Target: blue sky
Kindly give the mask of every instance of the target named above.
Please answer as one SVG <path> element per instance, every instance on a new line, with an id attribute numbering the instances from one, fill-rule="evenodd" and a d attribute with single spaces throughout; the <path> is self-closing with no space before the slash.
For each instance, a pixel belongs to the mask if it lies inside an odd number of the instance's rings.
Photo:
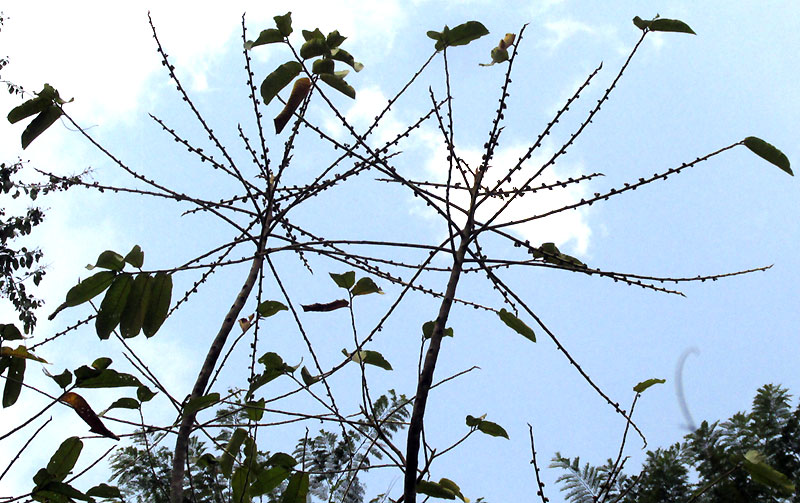
<path id="1" fill-rule="evenodd" d="M 554 178 L 601 171 L 606 176 L 538 202 L 521 201 L 514 214 L 553 207 L 672 168 L 753 134 L 781 148 L 793 162 L 800 158 L 798 142 L 798 7 L 790 1 L 761 3 L 615 2 L 613 8 L 567 0 L 509 3 L 503 9 L 486 2 L 378 2 L 369 7 L 310 2 L 300 6 L 277 2 L 258 8 L 235 2 L 202 10 L 178 4 L 151 9 L 162 41 L 196 103 L 223 138 L 238 146 L 235 126 L 252 118 L 243 95 L 240 20 L 245 9 L 250 37 L 272 24 L 271 17 L 292 10 L 295 29 L 338 29 L 350 39 L 344 45 L 366 68 L 348 79 L 358 92 L 357 101 L 336 100 L 356 127 L 362 128 L 433 50 L 425 31 L 474 19 L 484 23 L 492 34 L 450 54 L 458 151 L 471 160 L 485 140 L 505 67 L 478 68 L 501 36 L 529 23 L 515 68 L 506 125 L 495 167 L 516 159 L 587 75 L 603 61 L 603 70 L 542 150 L 551 152 L 564 142 L 608 86 L 640 35 L 630 18 L 670 17 L 685 20 L 699 35 L 650 34 L 603 110 L 555 169 Z M 553 241 L 594 268 L 667 276 L 698 276 L 776 264 L 770 271 L 713 282 L 681 285 L 687 298 L 655 293 L 592 277 L 538 268 L 504 274 L 602 388 L 627 408 L 634 383 L 650 377 L 666 377 L 669 383 L 647 391 L 634 414 L 652 448 L 676 442 L 686 432 L 672 383 L 679 355 L 694 347 L 683 374 L 687 402 L 696 421 L 722 419 L 748 407 L 757 387 L 779 382 L 797 394 L 798 275 L 797 181 L 740 146 L 673 178 L 514 232 L 534 243 Z M 433 392 L 427 434 L 442 446 L 464 433 L 463 416 L 485 414 L 509 430 L 511 441 L 475 436 L 436 468 L 432 476 L 457 480 L 466 496 L 504 502 L 534 491 L 526 422 L 534 424 L 540 463 L 546 465 L 555 451 L 599 463 L 615 454 L 624 423 L 588 386 L 542 334 L 535 345 L 506 329 L 493 314 L 461 309 L 452 314 L 456 338 L 445 342 L 436 376 L 441 378 L 477 364 L 481 369 Z M 82 126 L 132 166 L 163 181 L 215 198 L 227 197 L 236 187 L 201 166 L 162 133 L 147 115 L 151 112 L 199 140 L 203 139 L 159 64 L 143 6 L 106 7 L 101 3 L 35 8 L 9 4 L 0 43 L 12 62 L 2 75 L 36 92 L 47 81 L 76 101 L 66 109 Z M 206 217 L 179 217 L 187 207 L 76 189 L 48 201 L 49 217 L 36 238 L 52 267 L 40 292 L 48 302 L 43 319 L 101 251 L 142 245 L 148 268 L 172 267 L 233 236 L 229 228 Z M 314 201 L 294 219 L 337 237 L 403 238 L 438 244 L 447 230 L 410 196 L 366 177 L 337 194 Z M 136 353 L 151 364 L 176 396 L 186 395 L 209 341 L 246 270 L 234 267 L 216 277 L 150 341 L 134 340 Z M 37 167 L 63 174 L 93 167 L 95 180 L 116 185 L 135 185 L 76 133 L 58 124 L 22 153 L 17 145 L 21 127 L 0 124 L 0 142 L 8 160 L 19 154 Z M 438 302 L 415 296 L 385 329 L 375 347 L 396 367 L 393 373 L 374 372 L 374 387 L 413 394 L 419 325 L 435 316 Z M 419 179 L 443 180 L 441 138 L 431 123 L 405 144 L 397 168 Z M 108 353 L 125 370 L 121 347 L 98 342 L 91 329 L 44 348 L 57 373 Z M 291 255 L 278 259 L 300 303 L 322 301 L 338 294 L 326 272 L 342 272 L 343 266 L 319 260 L 311 277 Z M 408 97 L 394 107 L 378 137 L 385 138 L 428 110 L 428 85 L 443 96 L 442 58 L 438 58 Z M 333 365 L 352 340 L 344 311 L 307 320 L 324 360 Z M 63 426 L 39 438 L 30 468 L 33 473 L 65 435 L 86 435 L 85 426 L 65 410 L 53 412 Z M 268 347 L 292 363 L 305 356 L 287 317 L 270 338 Z M 388 295 L 365 297 L 357 312 L 362 329 L 370 328 L 400 290 L 381 283 Z M 458 288 L 461 295 L 500 309 L 501 301 L 482 278 L 469 274 Z M 292 175 L 306 180 L 324 157 L 311 138 L 296 153 Z M 287 59 L 285 50 L 263 48 L 253 52 L 258 77 Z M 36 339 L 50 335 L 84 312 L 77 309 L 39 326 Z M 30 489 L 30 475 L 21 470 L 4 479 L 4 495 Z M 322 104 L 312 104 L 309 114 L 332 135 L 342 134 Z M 25 417 L 25 408 L 16 406 L 0 415 L 2 431 Z M 368 487 L 368 494 L 380 493 L 398 474 L 379 475 Z M 224 378 L 234 384 L 247 359 L 243 349 Z M 156 403 L 144 411 L 153 423 L 172 420 Z M 559 472 L 544 470 L 550 500 L 561 500 L 553 483 Z M 337 381 L 345 398 L 358 377 L 354 370 Z M 635 438 L 629 443 L 630 469 L 644 456 Z M 8 454 L 25 440 L 20 434 L 1 449 Z M 189 286 L 193 277 L 176 276 L 176 292 Z M 25 406 L 35 411 L 39 398 L 25 391 Z M 495 255 L 513 257 L 517 250 L 494 246 Z M 101 453 L 111 442 L 95 439 L 92 448 Z M 4 111 L 18 104 L 11 97 L 1 97 Z M 443 289 L 444 277 L 430 276 L 429 284 Z M 269 141 L 278 153 L 286 134 Z M 107 395 L 91 395 L 102 404 Z"/>

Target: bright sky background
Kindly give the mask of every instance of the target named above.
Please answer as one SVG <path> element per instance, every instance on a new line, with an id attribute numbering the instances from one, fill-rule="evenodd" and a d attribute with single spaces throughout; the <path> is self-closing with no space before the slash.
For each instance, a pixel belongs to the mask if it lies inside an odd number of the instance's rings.
<path id="1" fill-rule="evenodd" d="M 553 171 L 552 179 L 599 171 L 607 175 L 572 190 L 549 193 L 542 207 L 554 207 L 675 167 L 753 134 L 768 140 L 800 164 L 797 2 L 614 2 L 614 7 L 567 0 L 524 2 L 415 2 L 260 2 L 258 7 L 227 1 L 207 8 L 177 2 L 150 9 L 161 39 L 196 104 L 243 160 L 235 124 L 250 124 L 252 113 L 245 100 L 240 21 L 245 9 L 250 39 L 272 24 L 272 16 L 291 10 L 297 39 L 300 29 L 338 30 L 349 38 L 344 45 L 366 68 L 348 79 L 358 92 L 357 101 L 336 101 L 361 129 L 431 53 L 433 44 L 424 32 L 473 19 L 483 22 L 492 35 L 450 53 L 458 147 L 467 160 L 479 155 L 497 100 L 505 66 L 479 68 L 499 38 L 529 22 L 515 68 L 503 138 L 493 167 L 515 161 L 587 75 L 602 61 L 604 69 L 544 147 L 552 153 L 579 124 L 613 78 L 640 35 L 630 18 L 660 16 L 685 20 L 699 35 L 650 34 L 602 112 Z M 553 241 L 591 266 L 616 271 L 679 277 L 729 272 L 775 263 L 770 271 L 716 282 L 678 286 L 688 298 L 655 293 L 592 277 L 542 269 L 505 271 L 502 277 L 512 283 L 601 387 L 628 409 L 634 383 L 650 377 L 666 377 L 669 383 L 646 392 L 634 416 L 653 448 L 679 441 L 686 430 L 673 387 L 676 364 L 682 353 L 694 347 L 683 374 L 687 402 L 696 421 L 723 419 L 748 407 L 757 387 L 772 381 L 800 393 L 797 363 L 799 256 L 798 181 L 739 147 L 665 181 L 516 232 L 535 243 Z M 436 376 L 442 378 L 476 364 L 482 368 L 432 393 L 427 437 L 442 447 L 465 433 L 464 416 L 485 414 L 509 430 L 511 441 L 476 435 L 433 469 L 433 477 L 455 479 L 466 496 L 496 502 L 532 498 L 535 492 L 526 422 L 534 425 L 540 464 L 546 466 L 555 451 L 599 463 L 615 456 L 624 423 L 586 384 L 540 330 L 535 346 L 504 327 L 494 315 L 460 308 L 451 317 L 456 339 L 445 341 Z M 153 113 L 202 143 L 204 139 L 162 69 L 147 22 L 146 9 L 137 3 L 77 2 L 14 2 L 2 8 L 7 17 L 0 39 L 0 53 L 12 59 L 2 76 L 35 92 L 47 81 L 73 102 L 65 109 L 90 133 L 130 165 L 157 179 L 216 199 L 230 195 L 235 188 L 183 153 L 146 114 Z M 205 217 L 179 217 L 186 207 L 77 189 L 47 199 L 48 219 L 34 234 L 51 268 L 39 292 L 47 301 L 34 341 L 41 340 L 89 312 L 84 308 L 68 310 L 50 324 L 45 319 L 100 252 L 143 246 L 146 268 L 172 267 L 233 236 L 229 229 Z M 409 197 L 366 177 L 342 194 L 315 202 L 294 219 L 330 236 L 402 238 L 437 244 L 446 231 L 439 220 Z M 135 339 L 132 345 L 177 397 L 187 394 L 210 340 L 246 272 L 233 267 L 212 280 L 190 306 L 169 320 L 153 340 Z M 38 168 L 68 175 L 92 166 L 99 182 L 132 186 L 132 182 L 77 133 L 58 123 L 23 152 L 18 147 L 23 126 L 0 122 L 0 142 L 6 163 L 20 156 Z M 373 393 L 390 388 L 413 395 L 420 323 L 434 318 L 439 302 L 415 297 L 384 331 L 376 346 L 395 367 L 394 373 L 371 372 Z M 52 411 L 57 423 L 35 441 L 24 463 L 3 479 L 0 497 L 31 490 L 31 477 L 66 436 L 89 433 L 73 412 L 61 407 Z M 109 354 L 118 370 L 131 370 L 114 342 L 99 343 L 90 326 L 42 349 L 54 374 Z M 405 147 L 397 168 L 418 178 L 444 179 L 442 141 L 431 121 Z M 427 85 L 443 96 L 442 58 L 429 67 L 415 91 L 393 108 L 377 137 L 384 140 L 428 110 Z M 322 302 L 338 297 L 326 272 L 344 272 L 343 266 L 318 260 L 312 277 L 289 255 L 283 263 L 298 303 Z M 341 348 L 353 344 L 343 311 L 308 319 L 312 337 L 328 363 L 339 361 Z M 261 344 L 293 364 L 306 356 L 288 322 Z M 19 405 L 1 412 L 0 431 L 8 431 L 44 402 L 25 389 Z M 388 295 L 364 297 L 361 320 L 367 330 L 389 305 L 398 289 L 381 283 Z M 498 308 L 503 307 L 486 282 L 470 274 L 459 287 L 459 294 Z M 258 81 L 288 57 L 278 46 L 253 51 Z M 294 167 L 300 180 L 314 172 L 318 152 L 297 150 Z M 161 401 L 145 406 L 146 419 L 163 423 L 173 419 Z M 31 432 L 23 432 L 2 443 L 1 468 Z M 403 482 L 393 473 L 368 484 L 368 499 L 394 480 L 396 496 Z M 309 111 L 333 135 L 338 125 L 320 104 Z M 637 438 L 629 439 L 630 472 L 645 455 Z M 242 348 L 227 382 L 243 379 L 247 359 Z M 559 471 L 544 469 L 550 501 L 562 500 L 554 484 Z M 90 440 L 81 462 L 111 446 L 108 440 Z M 27 376 L 55 394 L 58 389 L 29 364 Z M 177 278 L 174 297 L 191 285 L 192 277 Z M 8 111 L 20 101 L 3 94 L 0 109 Z M 358 377 L 354 370 L 338 384 L 355 387 Z M 76 485 L 84 489 L 104 479 L 101 473 Z M 524 198 L 513 212 L 539 210 Z M 269 141 L 274 153 L 280 151 L 286 133 Z M 519 258 L 518 250 L 494 248 L 497 255 Z M 267 450 L 292 450 L 294 443 L 264 446 Z M 84 392 L 103 405 L 107 394 Z M 118 434 L 128 427 L 111 422 L 109 427 Z M 16 319 L 4 304 L 3 320 Z M 444 288 L 441 276 L 428 286 Z"/>

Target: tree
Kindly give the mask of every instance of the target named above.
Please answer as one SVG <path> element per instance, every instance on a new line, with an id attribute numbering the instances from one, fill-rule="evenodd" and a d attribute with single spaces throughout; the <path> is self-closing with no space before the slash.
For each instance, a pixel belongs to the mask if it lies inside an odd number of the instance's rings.
<path id="1" fill-rule="evenodd" d="M 64 101 L 48 86 L 12 116 L 21 119 L 38 114 L 29 125 L 26 146 L 59 116 L 133 180 L 130 186 L 77 182 L 89 188 L 162 199 L 224 223 L 232 234 L 178 265 L 144 268 L 144 252 L 138 244 L 125 254 L 109 250 L 98 255 L 90 276 L 71 288 L 50 319 L 102 296 L 99 306 L 57 335 L 67 335 L 93 319 L 97 337 L 119 343 L 134 370 L 128 373 L 115 369 L 109 356 L 52 377 L 61 394 L 48 397 L 71 406 L 92 432 L 108 439 L 120 438 L 108 427 L 110 410 L 137 410 L 141 416 L 130 425 L 145 431 L 158 429 L 175 435 L 168 495 L 171 502 L 196 501 L 227 490 L 235 502 L 269 497 L 278 486 L 284 503 L 305 501 L 309 492 L 323 498 L 357 502 L 363 495 L 360 475 L 372 468 L 367 457 L 383 456 L 382 465 L 404 473 L 403 501 L 414 502 L 418 493 L 444 499 L 466 499 L 456 481 L 432 474 L 433 463 L 477 432 L 499 439 L 510 437 L 504 427 L 479 412 L 458 421 L 464 435 L 448 445 L 433 447 L 425 436 L 424 426 L 430 390 L 473 369 L 433 380 L 444 338 L 457 336 L 449 324 L 455 304 L 482 310 L 497 324 L 533 343 L 544 333 L 600 397 L 641 435 L 630 415 L 596 384 L 520 293 L 503 278 L 502 267 L 557 269 L 677 295 L 666 283 L 713 280 L 766 268 L 688 278 L 658 277 L 605 270 L 562 252 L 553 242 L 531 243 L 509 232 L 513 226 L 604 201 L 686 171 L 740 145 L 792 175 L 787 156 L 762 139 L 750 136 L 674 167 L 547 212 L 516 215 L 507 211 L 512 203 L 537 192 L 573 186 L 600 177 L 599 172 L 543 184 L 541 178 L 589 126 L 609 98 L 644 39 L 652 32 L 695 33 L 685 22 L 669 19 L 633 20 L 641 36 L 607 90 L 547 162 L 530 170 L 526 163 L 602 69 L 600 65 L 573 93 L 515 165 L 492 166 L 503 131 L 514 65 L 525 36 L 525 26 L 486 49 L 496 72 L 504 72 L 482 157 L 476 162 L 461 157 L 456 145 L 450 58 L 458 57 L 458 49 L 489 34 L 481 23 L 472 21 L 426 33 L 433 41 L 430 55 L 365 131 L 358 131 L 347 119 L 333 96 L 357 97 L 342 68 L 358 72 L 364 67 L 342 45 L 346 39 L 338 31 L 302 30 L 303 41 L 298 50 L 289 12 L 250 41 L 242 21 L 247 97 L 252 108 L 253 125 L 238 127 L 244 162 L 210 125 L 182 83 L 151 21 L 158 53 L 173 84 L 203 132 L 200 140 L 190 140 L 167 120 L 152 116 L 164 133 L 211 170 L 207 176 L 237 185 L 238 193 L 206 195 L 163 182 L 115 156 L 63 109 Z M 126 342 L 140 333 L 152 338 L 173 313 L 204 286 L 213 272 L 246 263 L 246 274 L 210 342 L 190 394 L 183 400 L 167 387 Z M 378 173 L 380 184 L 395 184 L 430 206 L 448 232 L 440 242 L 339 237 L 301 209 L 348 184 L 359 183 L 366 173 Z M 419 340 L 418 375 L 414 396 L 372 399 L 376 373 L 395 369 L 382 352 L 382 331 L 411 293 L 432 297 L 438 306 L 435 317 L 412 330 Z M 447 183 L 413 179 L 397 168 L 403 140 L 424 123 L 434 123 L 446 148 Z M 430 109 L 378 146 L 368 140 L 388 112 L 439 58 L 443 62 L 444 95 L 430 92 Z M 66 477 L 75 465 L 82 442 L 70 436 L 34 480 L 31 497 L 119 497 L 110 487 L 94 487 L 82 494 Z M 151 468 L 169 457 L 169 451 L 145 446 L 145 458 L 138 447 L 115 459 L 122 483 L 161 485 L 164 471 Z M 346 309 L 352 341 L 335 361 L 314 342 L 312 316 L 327 316 Z M 318 298 L 302 305 L 291 268 L 277 258 L 288 253 L 307 269 L 327 271 L 341 298 Z M 275 437 L 258 433 L 296 421 L 324 421 L 333 426 L 301 441 L 292 454 L 260 450 L 260 443 Z M 248 365 L 237 368 L 237 388 L 226 396 L 219 392 L 219 377 L 240 341 L 249 341 Z M 121 396 L 99 415 L 82 394 L 93 388 L 135 388 L 136 397 Z M 289 318 L 297 343 L 287 361 L 263 341 Z M 458 289 L 465 273 L 479 272 L 499 295 L 489 303 Z M 250 52 L 267 48 L 289 60 L 271 69 L 258 87 Z M 208 413 L 233 406 L 247 417 L 223 440 L 208 430 L 231 426 Z M 154 424 L 143 418 L 155 393 L 175 415 L 174 422 Z M 319 126 L 310 104 L 324 106 L 350 140 L 342 141 Z M 371 321 L 361 307 L 386 289 L 393 299 L 382 315 Z M 283 142 L 262 123 L 264 106 L 282 100 L 284 108 L 272 120 L 277 135 L 291 124 Z M 218 493 L 214 476 L 206 489 L 194 485 L 196 475 L 216 465 L 225 482 Z M 312 174 L 293 165 L 298 145 L 315 153 Z M 340 378 L 359 392 L 355 401 L 334 391 Z M 408 426 L 407 443 L 399 446 L 392 436 L 402 426 Z M 190 285 L 173 303 L 173 281 Z M 200 436 L 218 456 L 201 454 Z M 322 145 L 305 143 L 304 132 L 321 139 Z M 153 498 L 166 494 L 137 485 Z M 293 84 L 285 102 L 279 95 Z M 125 473 L 124 462 L 139 468 Z M 299 393 L 307 402 L 290 402 Z M 7 379 L 18 383 L 23 378 L 10 374 Z M 156 475 L 147 480 L 147 464 Z M 393 364 L 413 367 L 414 360 Z M 408 422 L 403 411 L 412 408 Z"/>
<path id="2" fill-rule="evenodd" d="M 580 458 L 570 459 L 557 454 L 551 466 L 566 471 L 559 479 L 569 502 L 618 501 L 629 503 L 651 503 L 667 501 L 695 501 L 703 503 L 738 502 L 798 501 L 797 489 L 800 485 L 800 432 L 798 428 L 800 405 L 792 412 L 789 391 L 778 385 L 768 384 L 758 389 L 750 412 L 738 412 L 726 421 L 710 423 L 704 420 L 699 427 L 684 437 L 684 441 L 668 447 L 649 451 L 639 476 L 630 476 L 619 472 L 617 465 L 611 460 L 601 467 L 595 467 L 587 463 L 581 469 Z M 690 476 L 696 472 L 697 480 Z"/>

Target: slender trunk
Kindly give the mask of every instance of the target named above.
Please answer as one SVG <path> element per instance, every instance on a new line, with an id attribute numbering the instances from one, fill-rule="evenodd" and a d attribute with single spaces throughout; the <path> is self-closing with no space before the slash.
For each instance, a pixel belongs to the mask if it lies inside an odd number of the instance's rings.
<path id="1" fill-rule="evenodd" d="M 261 253 L 266 243 L 266 236 L 263 235 L 269 227 L 265 224 L 255 258 L 254 258 L 247 277 L 211 345 L 191 393 L 191 399 L 205 394 L 206 387 L 227 339 L 238 318 L 241 311 L 249 296 L 258 277 L 264 259 Z M 195 419 L 196 412 L 183 415 L 176 441 L 171 474 L 170 491 L 170 503 L 184 503 L 183 486 L 189 439 Z"/>

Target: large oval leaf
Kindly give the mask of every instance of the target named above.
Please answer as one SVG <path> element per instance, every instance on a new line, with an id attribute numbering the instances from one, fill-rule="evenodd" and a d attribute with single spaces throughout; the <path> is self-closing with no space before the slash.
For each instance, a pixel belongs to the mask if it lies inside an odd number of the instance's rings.
<path id="1" fill-rule="evenodd" d="M 95 326 L 97 334 L 100 339 L 108 339 L 111 333 L 119 323 L 122 313 L 125 308 L 133 283 L 133 277 L 129 274 L 120 274 L 114 280 L 108 290 L 101 304 L 97 314 Z"/>
<path id="2" fill-rule="evenodd" d="M 696 34 L 687 24 L 679 20 L 673 19 L 659 18 L 652 20 L 649 24 L 649 28 L 651 31 L 670 32 L 675 32 L 692 34 Z"/>
<path id="3" fill-rule="evenodd" d="M 52 100 L 40 96 L 31 99 L 12 109 L 7 116 L 8 121 L 13 124 L 21 120 L 44 111 L 52 104 Z"/>
<path id="4" fill-rule="evenodd" d="M 520 334 L 532 341 L 536 342 L 535 334 L 532 329 L 514 315 L 505 309 L 501 309 L 497 314 L 505 324 Z"/>
<path id="5" fill-rule="evenodd" d="M 141 331 L 151 295 L 153 282 L 151 277 L 147 274 L 143 273 L 138 275 L 134 281 L 124 309 L 120 319 L 120 332 L 123 338 L 128 338 L 135 337 Z"/>
<path id="6" fill-rule="evenodd" d="M 282 110 L 274 119 L 276 134 L 280 134 L 293 115 L 308 95 L 311 89 L 311 81 L 307 78 L 300 78 L 294 84 L 288 100 Z"/>
<path id="7" fill-rule="evenodd" d="M 279 66 L 278 68 L 267 76 L 262 83 L 260 89 L 261 95 L 265 105 L 269 105 L 273 98 L 297 76 L 302 70 L 302 65 L 295 61 L 291 61 Z"/>
<path id="8" fill-rule="evenodd" d="M 749 136 L 743 140 L 743 144 L 754 153 L 769 162 L 778 167 L 789 174 L 793 176 L 793 172 L 791 169 L 789 160 L 783 152 L 769 143 L 757 137 Z"/>
<path id="9" fill-rule="evenodd" d="M 87 278 L 69 290 L 66 296 L 65 305 L 69 307 L 76 306 L 93 298 L 105 290 L 112 282 L 115 276 L 114 271 L 101 271 Z"/>
<path id="10" fill-rule="evenodd" d="M 309 486 L 309 477 L 307 473 L 297 472 L 292 475 L 284 492 L 280 499 L 281 503 L 306 503 Z"/>
<path id="11" fill-rule="evenodd" d="M 151 281 L 152 287 L 146 313 L 143 321 L 142 329 L 146 337 L 151 337 L 156 333 L 166 319 L 171 301 L 172 283 L 171 275 L 160 272 Z"/>
<path id="12" fill-rule="evenodd" d="M 423 480 L 417 483 L 416 489 L 417 493 L 424 494 L 431 497 L 452 500 L 456 499 L 456 494 L 450 489 L 445 487 L 440 484 L 435 482 Z"/>
<path id="13" fill-rule="evenodd" d="M 332 87 L 338 91 L 344 94 L 352 99 L 355 99 L 356 93 L 355 89 L 348 84 L 344 79 L 334 74 L 321 74 L 320 79 L 328 85 Z"/>
<path id="14" fill-rule="evenodd" d="M 60 446 L 52 456 L 46 468 L 47 472 L 53 478 L 50 480 L 60 481 L 64 480 L 74 467 L 80 455 L 83 445 L 82 441 L 77 437 L 70 437 L 62 442 Z"/>
<path id="15" fill-rule="evenodd" d="M 4 390 L 2 400 L 2 404 L 3 408 L 9 407 L 15 403 L 20 396 L 27 361 L 23 358 L 16 358 L 6 357 L 4 360 L 8 367 L 8 372 L 6 376 Z"/>
<path id="16" fill-rule="evenodd" d="M 21 139 L 22 148 L 26 149 L 32 141 L 52 125 L 62 114 L 61 109 L 55 105 L 51 105 L 33 119 L 23 132 Z"/>

